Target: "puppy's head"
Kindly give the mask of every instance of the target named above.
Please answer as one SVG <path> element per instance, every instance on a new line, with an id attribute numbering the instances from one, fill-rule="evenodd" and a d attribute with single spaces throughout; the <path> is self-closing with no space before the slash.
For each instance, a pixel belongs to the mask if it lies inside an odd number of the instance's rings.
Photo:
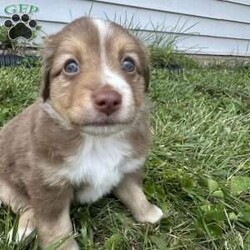
<path id="1" fill-rule="evenodd" d="M 44 65 L 43 80 L 41 92 L 44 103 L 49 103 L 59 116 L 69 124 L 80 126 L 83 131 L 87 133 L 108 133 L 119 131 L 133 124 L 140 114 L 145 108 L 145 92 L 147 88 L 149 80 L 149 71 L 148 58 L 144 48 L 138 40 L 130 34 L 127 30 L 116 24 L 111 22 L 87 18 L 80 18 L 66 26 L 58 33 L 49 37 L 45 43 L 44 52 Z"/>

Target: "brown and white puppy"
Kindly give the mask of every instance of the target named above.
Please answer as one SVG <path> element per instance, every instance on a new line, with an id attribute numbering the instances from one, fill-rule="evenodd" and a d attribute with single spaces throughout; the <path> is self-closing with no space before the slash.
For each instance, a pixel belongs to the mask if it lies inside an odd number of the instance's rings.
<path id="1" fill-rule="evenodd" d="M 149 81 L 149 68 L 148 57 L 142 44 L 126 30 L 115 23 L 87 18 L 80 18 L 67 25 L 58 33 L 49 37 L 45 43 L 43 80 L 41 87 L 41 98 L 8 123 L 0 132 L 0 198 L 5 204 L 9 204 L 14 212 L 20 212 L 19 230 L 19 237 L 26 237 L 33 229 L 37 229 L 41 247 L 44 248 L 57 241 L 71 234 L 72 227 L 69 215 L 70 204 L 74 200 L 84 203 L 93 202 L 112 191 L 132 212 L 137 221 L 154 223 L 159 221 L 163 214 L 159 208 L 148 202 L 142 190 L 140 170 L 145 160 L 148 146 L 148 133 L 147 108 L 145 92 Z M 78 245 L 73 239 L 69 239 L 59 249 L 78 249 Z"/>

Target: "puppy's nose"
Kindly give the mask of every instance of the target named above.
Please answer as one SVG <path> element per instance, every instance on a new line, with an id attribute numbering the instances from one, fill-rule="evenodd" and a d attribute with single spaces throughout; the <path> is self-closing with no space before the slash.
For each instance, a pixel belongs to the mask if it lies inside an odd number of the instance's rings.
<path id="1" fill-rule="evenodd" d="M 93 99 L 95 108 L 99 111 L 107 115 L 111 115 L 121 107 L 122 100 L 121 95 L 117 92 L 113 90 L 99 90 L 99 91 L 93 94 Z"/>

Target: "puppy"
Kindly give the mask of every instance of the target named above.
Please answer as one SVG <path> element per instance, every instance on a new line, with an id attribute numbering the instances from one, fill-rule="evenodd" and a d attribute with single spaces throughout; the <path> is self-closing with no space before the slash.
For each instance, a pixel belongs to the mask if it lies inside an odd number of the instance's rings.
<path id="1" fill-rule="evenodd" d="M 91 203 L 112 191 L 131 211 L 137 221 L 153 223 L 159 221 L 163 214 L 159 208 L 148 202 L 142 190 L 140 169 L 144 163 L 148 147 L 149 139 L 146 97 L 145 93 L 149 82 L 149 63 L 145 49 L 140 42 L 123 28 L 115 23 L 89 18 L 80 18 L 67 25 L 58 33 L 49 37 L 45 40 L 43 70 L 43 77 L 40 96 L 37 101 L 8 123 L 0 132 L 0 198 L 5 204 L 10 205 L 13 211 L 20 214 L 18 233 L 20 238 L 24 238 L 36 228 L 42 250 L 72 233 L 72 227 L 69 215 L 70 204 L 74 200 L 83 203 Z M 71 237 L 62 244 L 59 248 L 74 250 L 79 248 L 75 240 Z"/>

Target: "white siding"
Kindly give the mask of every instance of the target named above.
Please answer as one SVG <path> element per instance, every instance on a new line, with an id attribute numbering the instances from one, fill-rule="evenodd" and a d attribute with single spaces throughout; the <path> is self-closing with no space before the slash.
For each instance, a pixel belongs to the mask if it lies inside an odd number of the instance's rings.
<path id="1" fill-rule="evenodd" d="M 161 34 L 165 34 L 171 36 L 175 35 L 179 37 L 177 45 L 177 49 L 190 53 L 225 55 L 250 56 L 250 0 L 148 0 L 97 0 L 93 1 L 79 0 L 62 0 L 58 1 L 44 0 L 39 0 L 21 1 L 13 0 L 11 3 L 26 3 L 33 4 L 39 7 L 40 11 L 33 15 L 46 34 L 50 34 L 57 31 L 67 23 L 78 17 L 89 14 L 94 17 L 114 20 L 122 24 L 129 25 L 129 20 L 133 20 L 131 28 L 138 29 L 143 33 L 148 34 L 154 30 Z M 7 17 L 3 10 L 6 5 L 10 4 L 9 0 L 1 0 L 0 11 L 0 22 Z"/>

